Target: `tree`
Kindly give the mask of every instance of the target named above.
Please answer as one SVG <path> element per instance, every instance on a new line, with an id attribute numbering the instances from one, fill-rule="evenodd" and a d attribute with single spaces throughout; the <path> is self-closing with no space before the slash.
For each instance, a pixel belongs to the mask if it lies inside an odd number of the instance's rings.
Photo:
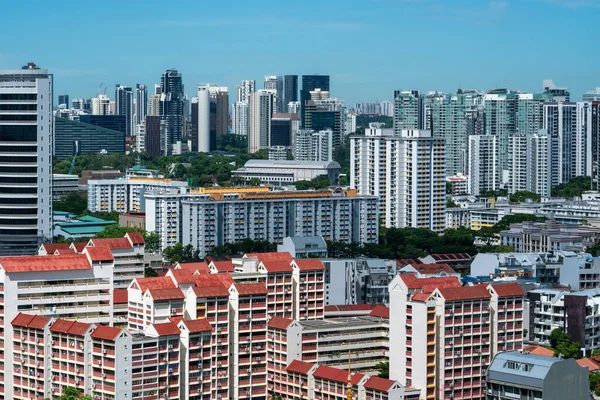
<path id="1" fill-rule="evenodd" d="M 540 202 L 541 198 L 538 194 L 527 191 L 519 191 L 510 195 L 509 200 L 512 203 L 517 203 L 524 202 L 528 200 L 532 200 L 536 202 Z"/>
<path id="2" fill-rule="evenodd" d="M 161 249 L 161 244 L 160 237 L 157 232 L 144 232 L 146 231 L 142 232 L 142 233 L 144 237 L 145 245 L 145 252 L 150 253 L 155 253 L 160 251 Z"/>
<path id="3" fill-rule="evenodd" d="M 158 275 L 157 271 L 152 268 L 146 267 L 145 266 L 144 273 L 144 277 L 158 277 Z"/>
<path id="4" fill-rule="evenodd" d="M 459 208 L 460 206 L 450 198 L 447 198 L 446 207 L 447 208 Z"/>
<path id="5" fill-rule="evenodd" d="M 389 361 L 385 361 L 387 362 L 381 362 L 376 364 L 376 366 L 375 366 L 378 371 L 378 375 L 377 376 L 381 378 L 389 379 Z"/>
<path id="6" fill-rule="evenodd" d="M 515 251 L 513 246 L 503 245 L 484 245 L 479 248 L 479 253 L 500 253 L 513 252 Z"/>
<path id="7" fill-rule="evenodd" d="M 53 201 L 53 207 L 54 211 L 62 211 L 71 213 L 75 215 L 79 215 L 87 211 L 87 193 L 83 192 L 71 192 L 59 198 L 61 199 Z"/>
<path id="8" fill-rule="evenodd" d="M 66 387 L 61 396 L 59 396 L 54 399 L 61 400 L 92 400 L 92 396 L 83 394 L 80 390 L 74 387 Z M 50 399 L 46 399 L 44 400 L 48 400 Z"/>
<path id="9" fill-rule="evenodd" d="M 580 358 L 580 347 L 579 343 L 572 341 L 571 336 L 557 328 L 551 331 L 550 340 L 551 347 L 554 349 L 554 356 L 561 356 L 566 359 L 569 358 Z"/>
<path id="10" fill-rule="evenodd" d="M 577 196 L 581 196 L 583 193 L 592 189 L 592 182 L 591 177 L 587 176 L 579 176 L 572 178 L 569 182 L 562 184 L 558 185 L 552 188 L 552 197 L 564 197 L 570 199 Z"/>
<path id="11" fill-rule="evenodd" d="M 600 394 L 600 388 L 599 390 L 600 380 L 600 372 L 594 372 L 589 374 L 589 385 L 590 391 L 594 392 L 596 395 Z"/>
<path id="12" fill-rule="evenodd" d="M 496 233 L 509 229 L 510 225 L 525 222 L 545 222 L 548 218 L 544 216 L 539 216 L 531 214 L 513 214 L 504 216 L 498 223 L 493 226 L 493 231 Z"/>
<path id="13" fill-rule="evenodd" d="M 107 225 L 104 230 L 95 235 L 96 238 L 119 238 L 124 237 L 126 233 L 133 232 L 141 232 L 141 230 L 137 228 L 124 227 L 117 224 Z"/>

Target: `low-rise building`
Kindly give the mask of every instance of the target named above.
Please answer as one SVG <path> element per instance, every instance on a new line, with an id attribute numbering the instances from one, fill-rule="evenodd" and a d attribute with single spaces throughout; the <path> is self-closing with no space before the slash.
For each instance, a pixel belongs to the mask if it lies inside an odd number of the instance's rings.
<path id="1" fill-rule="evenodd" d="M 591 227 L 572 225 L 565 225 L 559 224 L 551 220 L 542 223 L 536 222 L 526 222 L 511 225 L 510 229 L 505 231 L 499 232 L 503 245 L 512 246 L 518 252 L 546 252 L 562 250 L 571 251 L 583 251 L 594 243 L 600 235 L 600 229 Z"/>
<path id="2" fill-rule="evenodd" d="M 323 176 L 328 178 L 332 185 L 339 185 L 339 175 L 341 168 L 340 164 L 335 161 L 305 161 L 283 160 L 248 160 L 244 166 L 232 172 L 232 178 L 236 178 L 248 182 L 254 179 L 259 181 L 261 184 L 279 186 L 289 185 L 299 181 L 310 181 L 316 178 Z"/>
<path id="3" fill-rule="evenodd" d="M 574 359 L 566 359 L 528 354 L 523 354 L 517 351 L 511 351 L 497 354 L 491 364 L 487 373 L 487 400 L 500 400 L 510 398 L 555 400 L 572 399 L 586 400 L 590 398 L 589 391 L 589 376 L 588 369 L 580 367 Z"/>
<path id="4" fill-rule="evenodd" d="M 293 258 L 299 259 L 310 258 L 327 258 L 328 252 L 327 244 L 322 236 L 315 236 L 313 237 L 288 237 L 284 238 L 282 244 L 278 244 L 277 249 L 278 252 L 289 252 Z"/>
<path id="5" fill-rule="evenodd" d="M 64 196 L 70 193 L 79 191 L 79 176 L 70 174 L 52 174 L 52 196 L 53 200 L 60 200 Z"/>

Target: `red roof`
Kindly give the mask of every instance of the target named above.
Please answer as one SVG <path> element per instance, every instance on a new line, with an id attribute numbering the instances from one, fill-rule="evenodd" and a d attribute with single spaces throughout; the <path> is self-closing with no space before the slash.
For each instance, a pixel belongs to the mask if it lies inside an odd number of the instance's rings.
<path id="1" fill-rule="evenodd" d="M 438 289 L 446 301 L 458 301 L 475 299 L 479 299 L 490 298 L 491 296 L 487 289 L 481 285 L 478 285 L 469 287 L 449 288 L 444 288 Z"/>
<path id="2" fill-rule="evenodd" d="M 88 242 L 73 242 L 71 245 L 75 250 L 77 253 L 81 253 L 86 246 L 87 246 Z"/>
<path id="3" fill-rule="evenodd" d="M 580 359 L 576 360 L 576 361 L 580 367 L 588 367 L 588 371 L 591 372 L 595 371 L 600 370 L 600 366 L 593 360 L 590 358 L 582 358 L 584 359 Z"/>
<path id="4" fill-rule="evenodd" d="M 202 286 L 217 286 L 221 285 L 227 289 L 235 282 L 229 273 L 225 273 L 223 274 L 213 274 L 193 275 L 197 286 L 201 287 Z"/>
<path id="5" fill-rule="evenodd" d="M 17 326 L 35 329 L 43 329 L 47 325 L 50 320 L 50 318 L 38 315 L 32 315 L 20 313 L 12 320 L 11 324 L 14 326 Z"/>
<path id="6" fill-rule="evenodd" d="M 72 254 L 76 254 L 75 250 L 68 248 L 70 249 L 59 249 L 55 250 L 53 254 L 56 255 Z"/>
<path id="7" fill-rule="evenodd" d="M 324 310 L 327 312 L 334 312 L 338 311 L 340 312 L 363 311 L 372 311 L 375 307 L 375 305 L 369 304 L 354 304 L 350 305 L 327 305 Z"/>
<path id="8" fill-rule="evenodd" d="M 128 303 L 128 293 L 127 289 L 113 289 L 113 303 L 116 304 L 124 304 Z"/>
<path id="9" fill-rule="evenodd" d="M 521 288 L 517 283 L 513 282 L 514 283 L 498 284 L 492 284 L 490 285 L 499 297 L 507 297 L 518 296 L 522 297 L 525 294 Z"/>
<path id="10" fill-rule="evenodd" d="M 303 374 L 308 374 L 308 373 L 313 366 L 314 364 L 307 362 L 305 362 L 294 359 L 286 368 L 287 371 L 292 372 Z"/>
<path id="11" fill-rule="evenodd" d="M 554 351 L 541 346 L 533 345 L 527 345 L 522 351 L 523 353 L 527 353 L 537 355 L 553 357 L 554 355 Z"/>
<path id="12" fill-rule="evenodd" d="M 194 284 L 195 280 L 193 274 L 189 270 L 185 269 L 170 269 L 167 275 L 171 274 L 177 284 Z"/>
<path id="13" fill-rule="evenodd" d="M 175 300 L 184 299 L 185 297 L 181 289 L 179 288 L 169 288 L 165 289 L 148 289 L 150 294 L 155 301 L 168 300 Z"/>
<path id="14" fill-rule="evenodd" d="M 201 273 L 210 273 L 210 270 L 207 263 L 205 262 L 195 262 L 191 263 L 178 263 L 178 266 L 182 269 L 187 270 L 193 273 L 197 271 Z"/>
<path id="15" fill-rule="evenodd" d="M 273 328 L 285 330 L 294 322 L 294 320 L 282 317 L 277 316 L 273 316 L 268 322 L 268 326 L 269 328 Z"/>
<path id="16" fill-rule="evenodd" d="M 384 392 L 388 392 L 391 387 L 395 384 L 395 381 L 383 378 L 372 376 L 365 382 L 364 386 L 365 388 Z"/>
<path id="17" fill-rule="evenodd" d="M 261 263 L 269 273 L 293 272 L 293 268 L 290 263 L 290 262 L 283 260 L 285 261 L 261 261 Z"/>
<path id="18" fill-rule="evenodd" d="M 264 262 L 275 261 L 286 261 L 290 264 L 293 258 L 289 252 L 264 252 L 262 253 L 248 253 L 243 256 L 246 258 L 256 258 L 260 261 Z"/>
<path id="19" fill-rule="evenodd" d="M 195 320 L 182 320 L 182 321 L 190 332 L 195 333 L 199 332 L 212 331 L 212 327 L 210 323 L 209 323 L 207 319 L 197 319 Z"/>
<path id="20" fill-rule="evenodd" d="M 221 285 L 211 286 L 194 287 L 193 290 L 197 297 L 205 298 L 214 297 L 228 297 L 229 293 L 228 289 Z"/>
<path id="21" fill-rule="evenodd" d="M 296 259 L 295 262 L 299 269 L 299 270 L 304 271 L 321 271 L 325 269 L 324 265 L 320 259 Z"/>
<path id="22" fill-rule="evenodd" d="M 125 234 L 128 236 L 130 240 L 133 245 L 144 245 L 145 243 L 144 239 L 141 233 L 139 232 L 129 232 Z"/>
<path id="23" fill-rule="evenodd" d="M 52 257 L 38 256 L 27 256 L 5 257 L 0 257 L 0 266 L 8 273 L 15 273 L 38 272 L 64 270 L 82 270 L 91 269 L 92 267 L 86 255 L 74 254 L 66 254 Z"/>
<path id="24" fill-rule="evenodd" d="M 382 318 L 389 319 L 389 309 L 387 306 L 383 305 L 379 304 L 381 305 L 376 305 L 372 311 L 371 310 L 370 316 L 378 317 Z"/>
<path id="25" fill-rule="evenodd" d="M 240 295 L 265 295 L 269 293 L 267 288 L 264 282 L 260 282 L 256 283 L 236 283 L 235 286 Z"/>
<path id="26" fill-rule="evenodd" d="M 346 370 L 334 368 L 332 367 L 321 365 L 314 371 L 313 376 L 319 378 L 345 383 L 348 381 L 348 373 Z M 351 378 L 352 385 L 356 385 L 366 375 L 358 373 L 352 373 Z"/>
<path id="27" fill-rule="evenodd" d="M 111 249 L 125 249 L 133 247 L 129 240 L 124 237 L 122 238 L 94 238 L 90 240 L 94 247 L 103 246 L 109 247 Z"/>
<path id="28" fill-rule="evenodd" d="M 415 293 L 412 298 L 411 300 L 415 301 L 419 301 L 424 302 L 428 300 L 431 294 L 432 293 Z"/>
<path id="29" fill-rule="evenodd" d="M 160 336 L 180 335 L 180 330 L 175 323 L 171 322 L 164 322 L 166 323 L 162 323 L 154 324 L 152 325 L 158 334 Z"/>
<path id="30" fill-rule="evenodd" d="M 418 265 L 412 265 L 419 273 L 424 274 L 438 274 L 442 272 L 452 274 L 456 272 L 447 264 L 420 264 Z"/>
<path id="31" fill-rule="evenodd" d="M 93 324 L 90 324 L 59 318 L 54 323 L 49 329 L 51 332 L 55 332 L 80 336 L 84 336 L 85 334 L 90 328 Z"/>
<path id="32" fill-rule="evenodd" d="M 122 330 L 118 328 L 109 326 L 102 325 L 98 325 L 95 330 L 91 333 L 91 337 L 104 340 L 109 340 L 113 341 L 121 334 Z"/>
<path id="33" fill-rule="evenodd" d="M 163 289 L 176 288 L 176 287 L 171 278 L 167 277 L 153 277 L 149 278 L 135 278 L 133 282 L 136 283 L 141 291 L 144 292 L 148 289 Z"/>
<path id="34" fill-rule="evenodd" d="M 70 244 L 68 243 L 57 243 L 53 244 L 42 244 L 41 247 L 44 248 L 48 255 L 49 254 L 53 254 L 57 250 L 65 250 L 69 249 Z"/>
<path id="35" fill-rule="evenodd" d="M 453 276 L 449 277 L 418 278 L 412 274 L 401 274 L 400 277 L 409 289 L 420 289 L 426 293 L 431 293 L 437 288 L 460 288 L 461 286 L 457 278 Z"/>
<path id="36" fill-rule="evenodd" d="M 233 264 L 232 261 L 214 261 L 210 263 L 216 268 L 218 272 L 226 273 L 224 272 L 233 272 L 235 269 Z"/>
<path id="37" fill-rule="evenodd" d="M 84 250 L 90 257 L 91 261 L 113 261 L 114 257 L 111 251 L 108 247 L 104 246 L 98 246 L 94 247 L 88 247 Z"/>
<path id="38" fill-rule="evenodd" d="M 439 261 L 446 262 L 452 262 L 469 261 L 472 259 L 470 255 L 466 253 L 449 253 L 445 254 L 432 254 L 431 257 L 435 260 L 439 262 Z"/>
<path id="39" fill-rule="evenodd" d="M 422 261 L 418 259 L 412 258 L 408 258 L 406 259 L 399 259 L 395 260 L 398 267 L 403 267 L 407 265 L 415 265 L 422 264 Z"/>

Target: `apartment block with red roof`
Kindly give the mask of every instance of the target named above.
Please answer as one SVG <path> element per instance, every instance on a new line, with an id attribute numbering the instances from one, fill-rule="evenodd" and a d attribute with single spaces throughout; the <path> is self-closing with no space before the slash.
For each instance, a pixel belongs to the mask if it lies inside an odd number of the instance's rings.
<path id="1" fill-rule="evenodd" d="M 267 354 L 268 362 L 267 367 L 271 386 L 270 390 L 277 393 L 281 390 L 281 386 L 285 384 L 287 378 L 286 367 L 294 359 L 291 353 L 292 350 L 297 350 L 288 347 L 288 329 L 292 324 L 297 323 L 293 320 L 280 317 L 273 317 L 268 321 L 267 334 Z"/>
<path id="2" fill-rule="evenodd" d="M 128 289 L 113 289 L 113 326 L 121 328 L 126 328 L 128 323 Z"/>
<path id="3" fill-rule="evenodd" d="M 132 370 L 139 368 L 144 364 L 141 348 L 137 349 L 132 349 L 132 336 L 126 330 L 109 326 L 99 325 L 90 334 L 91 345 L 90 343 L 91 370 L 89 388 L 89 392 L 94 399 L 113 400 L 131 398 L 132 392 L 139 392 L 142 388 L 144 382 L 140 379 L 132 380 Z M 153 378 L 144 383 L 150 386 L 154 385 Z"/>
<path id="4" fill-rule="evenodd" d="M 147 278 L 135 278 L 130 284 L 128 288 L 128 329 L 133 332 L 139 332 L 145 329 L 149 325 L 155 323 L 165 322 L 170 318 L 179 316 L 183 318 L 185 296 L 181 288 L 177 287 L 171 276 L 163 276 L 165 277 Z"/>
<path id="5" fill-rule="evenodd" d="M 523 333 L 524 325 L 523 318 L 524 292 L 517 283 L 509 283 L 505 284 L 490 284 L 486 287 L 491 295 L 490 306 L 492 310 L 491 314 L 492 318 L 493 342 L 493 346 L 492 350 L 493 354 L 503 351 L 522 350 L 524 341 Z"/>
<path id="6" fill-rule="evenodd" d="M 92 238 L 88 243 L 88 247 L 99 247 L 104 246 L 109 248 L 114 258 L 114 285 L 118 288 L 127 288 L 131 281 L 137 277 L 144 277 L 144 249 L 145 243 L 142 235 L 138 232 L 131 232 L 125 234 L 124 238 Z"/>
<path id="7" fill-rule="evenodd" d="M 294 278 L 297 288 L 294 318 L 301 320 L 318 319 L 323 318 L 324 312 L 324 274 L 325 268 L 321 260 L 317 259 L 298 259 L 291 262 L 294 269 Z"/>
<path id="8" fill-rule="evenodd" d="M 46 382 L 48 375 L 48 366 L 46 361 L 48 357 L 45 338 L 49 333 L 49 328 L 51 324 L 51 319 L 47 317 L 19 313 L 9 324 L 14 332 L 10 341 L 5 340 L 5 346 L 12 348 L 11 357 L 5 359 L 4 363 L 6 367 L 2 389 L 2 398 L 13 399 L 44 399 L 50 394 L 46 389 Z"/>
<path id="9" fill-rule="evenodd" d="M 212 327 L 206 319 L 199 319 L 197 320 L 181 320 L 177 325 L 180 330 L 181 348 L 181 369 L 180 374 L 182 378 L 182 387 L 187 389 L 182 394 L 184 400 L 199 399 L 211 399 L 212 346 Z"/>

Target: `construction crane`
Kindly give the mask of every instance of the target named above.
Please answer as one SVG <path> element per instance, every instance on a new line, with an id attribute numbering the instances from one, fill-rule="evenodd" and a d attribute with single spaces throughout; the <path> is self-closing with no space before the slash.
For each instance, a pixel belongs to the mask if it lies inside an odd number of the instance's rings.
<path id="1" fill-rule="evenodd" d="M 352 383 L 351 362 L 351 352 L 349 348 L 348 353 L 348 375 L 347 388 L 346 392 L 347 400 L 353 400 L 354 396 L 354 392 L 352 388 Z"/>
<path id="2" fill-rule="evenodd" d="M 69 175 L 73 174 L 75 164 L 76 156 L 73 157 L 69 170 L 68 169 L 68 173 Z"/>

